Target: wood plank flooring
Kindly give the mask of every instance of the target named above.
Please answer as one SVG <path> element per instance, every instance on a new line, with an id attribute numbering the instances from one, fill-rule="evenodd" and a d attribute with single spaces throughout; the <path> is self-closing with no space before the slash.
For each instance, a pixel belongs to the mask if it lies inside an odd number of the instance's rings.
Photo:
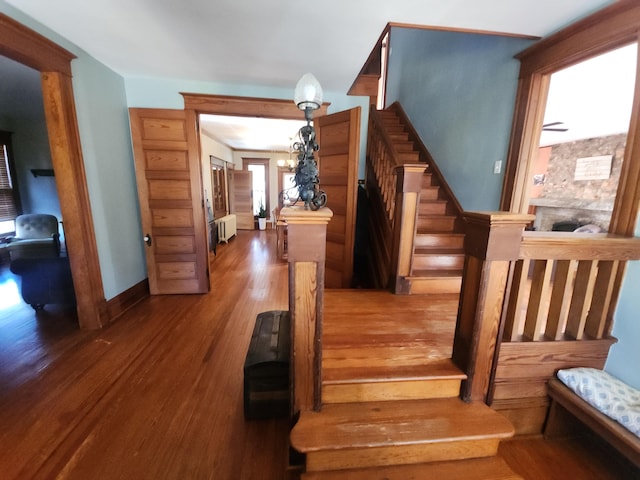
<path id="1" fill-rule="evenodd" d="M 288 309 L 287 265 L 276 260 L 275 232 L 241 232 L 227 245 L 218 245 L 218 255 L 211 259 L 211 290 L 209 294 L 153 297 L 135 306 L 111 326 L 96 332 L 79 331 L 72 312 L 49 306 L 37 314 L 19 301 L 8 301 L 16 285 L 0 280 L 0 292 L 4 308 L 0 314 L 0 479 L 156 480 L 160 479 L 283 480 L 289 427 L 287 420 L 244 421 L 242 406 L 242 368 L 255 317 L 261 311 Z M 593 449 L 559 441 L 551 445 L 539 439 L 521 439 L 501 446 L 501 453 L 516 472 L 528 480 L 583 479 L 621 479 Z M 388 304 L 365 304 L 360 296 L 327 293 L 325 313 L 395 308 Z M 409 318 L 418 318 L 422 307 L 418 308 L 403 296 L 397 309 Z M 447 341 L 433 339 L 440 355 L 447 353 Z M 388 331 L 387 341 L 399 332 Z"/>

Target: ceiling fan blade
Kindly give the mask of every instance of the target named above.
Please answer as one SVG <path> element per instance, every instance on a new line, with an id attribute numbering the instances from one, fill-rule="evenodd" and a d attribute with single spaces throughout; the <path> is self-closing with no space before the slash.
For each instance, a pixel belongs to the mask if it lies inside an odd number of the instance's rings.
<path id="1" fill-rule="evenodd" d="M 560 121 L 555 121 L 557 122 L 554 122 L 543 124 L 542 129 L 544 131 L 564 132 L 568 131 L 568 128 L 563 127 L 557 128 L 551 128 L 549 127 L 553 127 L 561 125 L 564 125 L 564 122 Z"/>

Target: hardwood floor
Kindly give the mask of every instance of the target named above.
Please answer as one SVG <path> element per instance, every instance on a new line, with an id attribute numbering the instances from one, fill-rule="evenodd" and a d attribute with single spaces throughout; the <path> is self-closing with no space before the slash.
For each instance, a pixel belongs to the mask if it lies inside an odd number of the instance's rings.
<path id="1" fill-rule="evenodd" d="M 287 265 L 276 260 L 275 232 L 241 232 L 227 245 L 219 245 L 216 257 L 211 259 L 211 292 L 205 295 L 157 296 L 140 303 L 113 324 L 100 331 L 79 331 L 72 312 L 49 306 L 37 314 L 21 302 L 6 300 L 17 293 L 9 278 L 0 282 L 1 301 L 8 304 L 0 314 L 0 479 L 146 480 L 150 479 L 281 480 L 284 476 L 289 424 L 287 420 L 244 421 L 242 399 L 242 367 L 256 315 L 262 311 L 288 309 Z M 537 439 L 519 439 L 500 449 L 506 460 L 524 479 L 624 479 L 591 448 L 576 448 L 575 443 L 561 442 L 550 443 Z M 363 310 L 362 296 L 337 293 L 326 295 L 326 315 L 341 309 Z M 402 310 L 414 317 L 419 311 L 401 302 Z M 383 307 L 373 302 L 366 306 L 373 314 Z M 328 336 L 338 332 L 340 325 L 334 323 L 326 332 Z M 441 341 L 437 351 L 446 353 L 448 347 Z"/>

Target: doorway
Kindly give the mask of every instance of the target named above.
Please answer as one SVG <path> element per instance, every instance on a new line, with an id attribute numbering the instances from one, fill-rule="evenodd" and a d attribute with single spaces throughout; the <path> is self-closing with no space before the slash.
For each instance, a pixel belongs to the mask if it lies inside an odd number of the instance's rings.
<path id="1" fill-rule="evenodd" d="M 270 211 L 269 197 L 269 177 L 270 159 L 258 158 L 243 158 L 243 170 L 252 172 L 252 181 L 251 194 L 253 205 L 253 215 L 257 217 L 261 209 L 265 209 L 266 213 Z"/>
<path id="2" fill-rule="evenodd" d="M 55 181 L 60 200 L 60 208 L 65 220 L 65 235 L 71 260 L 72 277 L 83 281 L 75 282 L 78 322 L 81 328 L 90 329 L 100 328 L 108 323 L 110 315 L 105 301 L 89 199 L 79 139 L 79 134 L 74 105 L 71 65 L 74 55 L 5 15 L 0 14 L 0 28 L 4 33 L 0 49 L 0 54 L 40 72 L 47 131 L 50 138 L 55 138 L 57 142 L 50 147 L 53 169 L 58 172 Z"/>

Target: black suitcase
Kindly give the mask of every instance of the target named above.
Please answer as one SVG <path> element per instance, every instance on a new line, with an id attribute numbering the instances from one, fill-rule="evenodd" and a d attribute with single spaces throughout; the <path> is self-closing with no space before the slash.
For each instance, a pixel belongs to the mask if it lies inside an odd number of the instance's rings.
<path id="1" fill-rule="evenodd" d="M 290 319 L 288 311 L 270 311 L 261 313 L 257 317 L 244 365 L 244 414 L 246 419 L 260 419 L 286 417 L 290 414 L 289 364 L 290 360 Z"/>

